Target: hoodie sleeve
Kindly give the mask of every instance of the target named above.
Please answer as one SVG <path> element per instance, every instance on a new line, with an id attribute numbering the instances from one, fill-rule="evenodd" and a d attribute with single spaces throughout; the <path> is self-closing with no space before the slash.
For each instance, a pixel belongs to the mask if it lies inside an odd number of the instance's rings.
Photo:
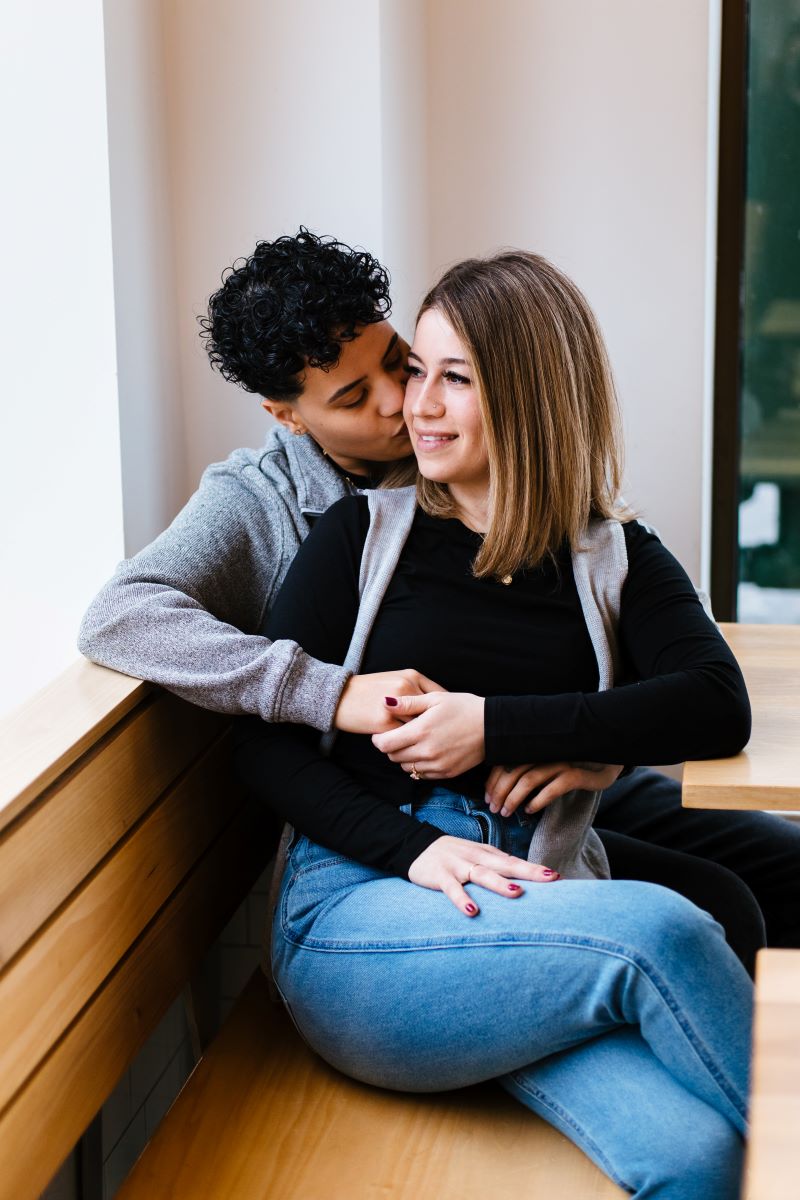
<path id="1" fill-rule="evenodd" d="M 78 645 L 82 653 L 97 663 L 158 684 L 199 706 L 230 714 L 255 713 L 264 721 L 305 723 L 323 731 L 329 728 L 348 674 L 343 667 L 315 660 L 290 639 L 270 640 L 263 631 L 268 609 L 307 530 L 290 512 L 276 480 L 264 476 L 255 454 L 241 451 L 207 469 L 198 490 L 165 532 L 133 558 L 125 560 L 91 603 L 81 624 Z"/>

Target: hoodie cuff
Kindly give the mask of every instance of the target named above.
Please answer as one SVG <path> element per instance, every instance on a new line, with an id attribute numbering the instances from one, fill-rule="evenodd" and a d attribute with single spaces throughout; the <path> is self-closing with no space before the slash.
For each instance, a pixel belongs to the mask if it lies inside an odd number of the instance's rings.
<path id="1" fill-rule="evenodd" d="M 332 727 L 335 713 L 345 685 L 353 673 L 343 666 L 321 662 L 311 657 L 298 645 L 291 643 L 293 650 L 290 661 L 284 674 L 282 684 L 275 696 L 271 714 L 268 719 L 272 721 L 301 724 L 326 732 Z"/>

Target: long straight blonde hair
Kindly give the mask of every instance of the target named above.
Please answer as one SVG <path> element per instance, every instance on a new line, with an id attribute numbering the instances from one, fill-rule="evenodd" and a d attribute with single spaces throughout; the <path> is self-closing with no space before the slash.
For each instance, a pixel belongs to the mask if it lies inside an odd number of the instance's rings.
<path id="1" fill-rule="evenodd" d="M 509 251 L 487 259 L 469 259 L 449 269 L 425 297 L 417 319 L 431 308 L 441 312 L 461 340 L 469 356 L 480 403 L 489 462 L 490 485 L 489 526 L 472 568 L 476 576 L 505 576 L 554 556 L 565 542 L 577 550 L 590 519 L 631 515 L 618 501 L 622 472 L 622 452 L 618 403 L 605 344 L 592 310 L 577 286 L 543 257 L 523 251 Z M 455 516 L 455 505 L 446 485 L 417 476 L 419 505 L 432 516 Z"/>

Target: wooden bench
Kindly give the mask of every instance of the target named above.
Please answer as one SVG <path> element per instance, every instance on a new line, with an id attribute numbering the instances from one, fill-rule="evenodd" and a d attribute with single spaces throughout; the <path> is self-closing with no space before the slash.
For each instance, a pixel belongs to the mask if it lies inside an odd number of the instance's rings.
<path id="1" fill-rule="evenodd" d="M 753 1075 L 750 1119 L 751 1131 L 747 1155 L 744 1200 L 795 1200 L 800 1190 L 800 1010 L 800 950 L 767 950 L 759 953 L 757 960 Z"/>
<path id="2" fill-rule="evenodd" d="M 0 1193 L 0 1200 L 35 1200 L 100 1108 L 265 867 L 275 837 L 263 814 L 246 804 L 230 779 L 228 721 L 139 682 L 81 661 L 15 715 L 0 723 Z M 304 1046 L 281 1008 L 269 1002 L 264 978 L 257 973 L 119 1193 L 126 1200 L 201 1200 L 391 1197 L 419 1200 L 484 1197 L 486 1192 L 599 1200 L 623 1196 L 571 1143 L 493 1086 L 422 1097 L 389 1093 L 356 1084 L 330 1069 Z"/>

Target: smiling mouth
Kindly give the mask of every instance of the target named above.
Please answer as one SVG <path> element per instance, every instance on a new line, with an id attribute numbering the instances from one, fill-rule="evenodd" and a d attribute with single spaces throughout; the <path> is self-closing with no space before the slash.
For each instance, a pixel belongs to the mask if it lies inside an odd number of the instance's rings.
<path id="1" fill-rule="evenodd" d="M 442 448 L 452 443 L 459 436 L 455 434 L 427 434 L 415 433 L 417 445 L 421 450 L 432 450 Z"/>

